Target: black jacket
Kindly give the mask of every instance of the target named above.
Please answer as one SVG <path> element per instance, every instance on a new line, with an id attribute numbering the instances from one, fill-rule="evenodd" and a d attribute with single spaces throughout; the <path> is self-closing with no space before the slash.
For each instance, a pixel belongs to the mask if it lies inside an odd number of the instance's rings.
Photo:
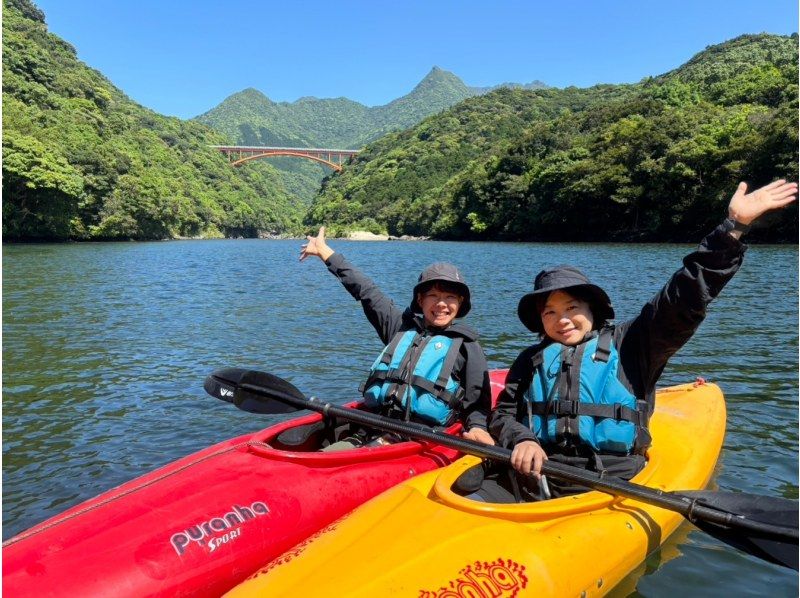
<path id="1" fill-rule="evenodd" d="M 620 362 L 618 377 L 622 383 L 638 400 L 647 401 L 651 413 L 654 406 L 656 384 L 668 361 L 691 337 L 706 316 L 706 308 L 740 267 L 746 246 L 729 234 L 723 223 L 704 238 L 697 250 L 684 258 L 682 268 L 675 272 L 666 285 L 645 305 L 637 316 L 616 326 L 614 331 L 613 342 L 619 354 Z M 500 445 L 511 448 L 519 442 L 536 439 L 527 424 L 527 412 L 524 396 L 532 378 L 532 356 L 543 347 L 540 342 L 522 351 L 511 367 L 490 422 L 490 431 L 498 440 Z"/>
<path id="2" fill-rule="evenodd" d="M 425 328 L 424 319 L 407 308 L 403 311 L 396 307 L 390 298 L 386 297 L 372 280 L 351 264 L 339 253 L 334 253 L 326 262 L 329 271 L 336 276 L 351 295 L 360 302 L 367 318 L 384 344 L 388 344 L 398 331 L 416 330 L 422 332 Z M 456 361 L 453 371 L 453 376 L 464 390 L 464 395 L 457 410 L 461 421 L 466 430 L 476 427 L 486 429 L 491 402 L 491 394 L 485 354 L 477 341 L 478 334 L 469 327 L 460 323 L 453 323 L 448 329 L 448 333 L 455 333 L 464 338 L 459 357 Z M 430 328 L 430 332 L 437 333 L 436 329 Z"/>

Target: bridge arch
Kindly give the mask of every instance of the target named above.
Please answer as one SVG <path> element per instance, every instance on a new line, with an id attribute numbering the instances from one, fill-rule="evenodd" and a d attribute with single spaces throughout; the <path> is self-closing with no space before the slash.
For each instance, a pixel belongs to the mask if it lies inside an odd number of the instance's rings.
<path id="1" fill-rule="evenodd" d="M 307 159 L 323 164 L 336 171 L 341 171 L 344 163 L 347 159 L 357 154 L 360 150 L 340 149 L 309 148 L 270 147 L 258 146 L 229 146 L 213 145 L 212 147 L 225 155 L 233 166 L 238 166 L 251 160 L 276 156 L 286 156 Z"/>
<path id="2" fill-rule="evenodd" d="M 238 166 L 246 162 L 262 158 L 278 156 L 286 156 L 297 157 L 307 159 L 321 163 L 329 167 L 338 172 L 342 170 L 342 166 L 333 162 L 314 155 L 301 153 L 290 151 L 270 151 L 241 158 L 230 162 L 234 166 Z"/>

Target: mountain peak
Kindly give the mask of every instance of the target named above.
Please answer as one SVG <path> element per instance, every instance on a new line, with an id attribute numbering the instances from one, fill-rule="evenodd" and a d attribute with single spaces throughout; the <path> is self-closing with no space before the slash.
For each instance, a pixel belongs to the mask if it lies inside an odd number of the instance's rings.
<path id="1" fill-rule="evenodd" d="M 461 99 L 469 96 L 468 88 L 458 76 L 435 65 L 408 95 L 412 95 L 435 88 L 447 88 L 459 90 L 463 90 L 464 95 Z"/>
<path id="2" fill-rule="evenodd" d="M 248 87 L 232 95 L 246 98 L 269 99 L 264 93 L 257 89 L 252 87 Z"/>
<path id="3" fill-rule="evenodd" d="M 433 66 L 430 70 L 422 80 L 422 82 L 429 80 L 434 80 L 434 81 L 446 79 L 454 79 L 460 81 L 462 80 L 458 76 L 451 72 L 443 69 L 437 66 Z"/>

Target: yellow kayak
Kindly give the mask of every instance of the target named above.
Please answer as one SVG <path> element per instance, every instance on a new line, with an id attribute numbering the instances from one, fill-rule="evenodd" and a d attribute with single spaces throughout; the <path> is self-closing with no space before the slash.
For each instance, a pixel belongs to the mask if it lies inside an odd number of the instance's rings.
<path id="1" fill-rule="evenodd" d="M 665 541 L 682 521 L 683 515 L 655 506 L 594 491 L 579 495 L 533 503 L 503 505 L 475 502 L 453 493 L 450 489 L 458 476 L 480 460 L 469 455 L 445 468 L 410 479 L 366 503 L 271 562 L 226 596 L 410 596 L 427 598 L 525 596 L 603 596 Z M 647 465 L 631 482 L 667 491 L 704 489 L 715 467 L 724 436 L 726 413 L 721 390 L 714 384 L 688 384 L 659 390 L 650 427 L 653 438 Z"/>

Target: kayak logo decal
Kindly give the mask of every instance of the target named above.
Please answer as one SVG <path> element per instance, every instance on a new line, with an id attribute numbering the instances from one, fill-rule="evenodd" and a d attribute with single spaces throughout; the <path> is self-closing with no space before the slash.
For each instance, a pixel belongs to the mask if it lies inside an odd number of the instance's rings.
<path id="1" fill-rule="evenodd" d="M 235 539 L 241 535 L 240 526 L 257 517 L 269 514 L 269 508 L 264 502 L 256 501 L 248 507 L 233 505 L 230 511 L 221 516 L 212 518 L 206 521 L 192 525 L 181 532 L 171 535 L 170 542 L 178 556 L 182 556 L 192 542 L 207 548 L 209 552 L 213 552 L 221 545 Z"/>
<path id="2" fill-rule="evenodd" d="M 492 562 L 483 562 L 477 561 L 461 570 L 457 578 L 449 582 L 448 587 L 442 587 L 437 590 L 420 590 L 419 598 L 510 598 L 515 596 L 527 586 L 528 580 L 524 566 L 512 560 L 500 558 Z"/>

